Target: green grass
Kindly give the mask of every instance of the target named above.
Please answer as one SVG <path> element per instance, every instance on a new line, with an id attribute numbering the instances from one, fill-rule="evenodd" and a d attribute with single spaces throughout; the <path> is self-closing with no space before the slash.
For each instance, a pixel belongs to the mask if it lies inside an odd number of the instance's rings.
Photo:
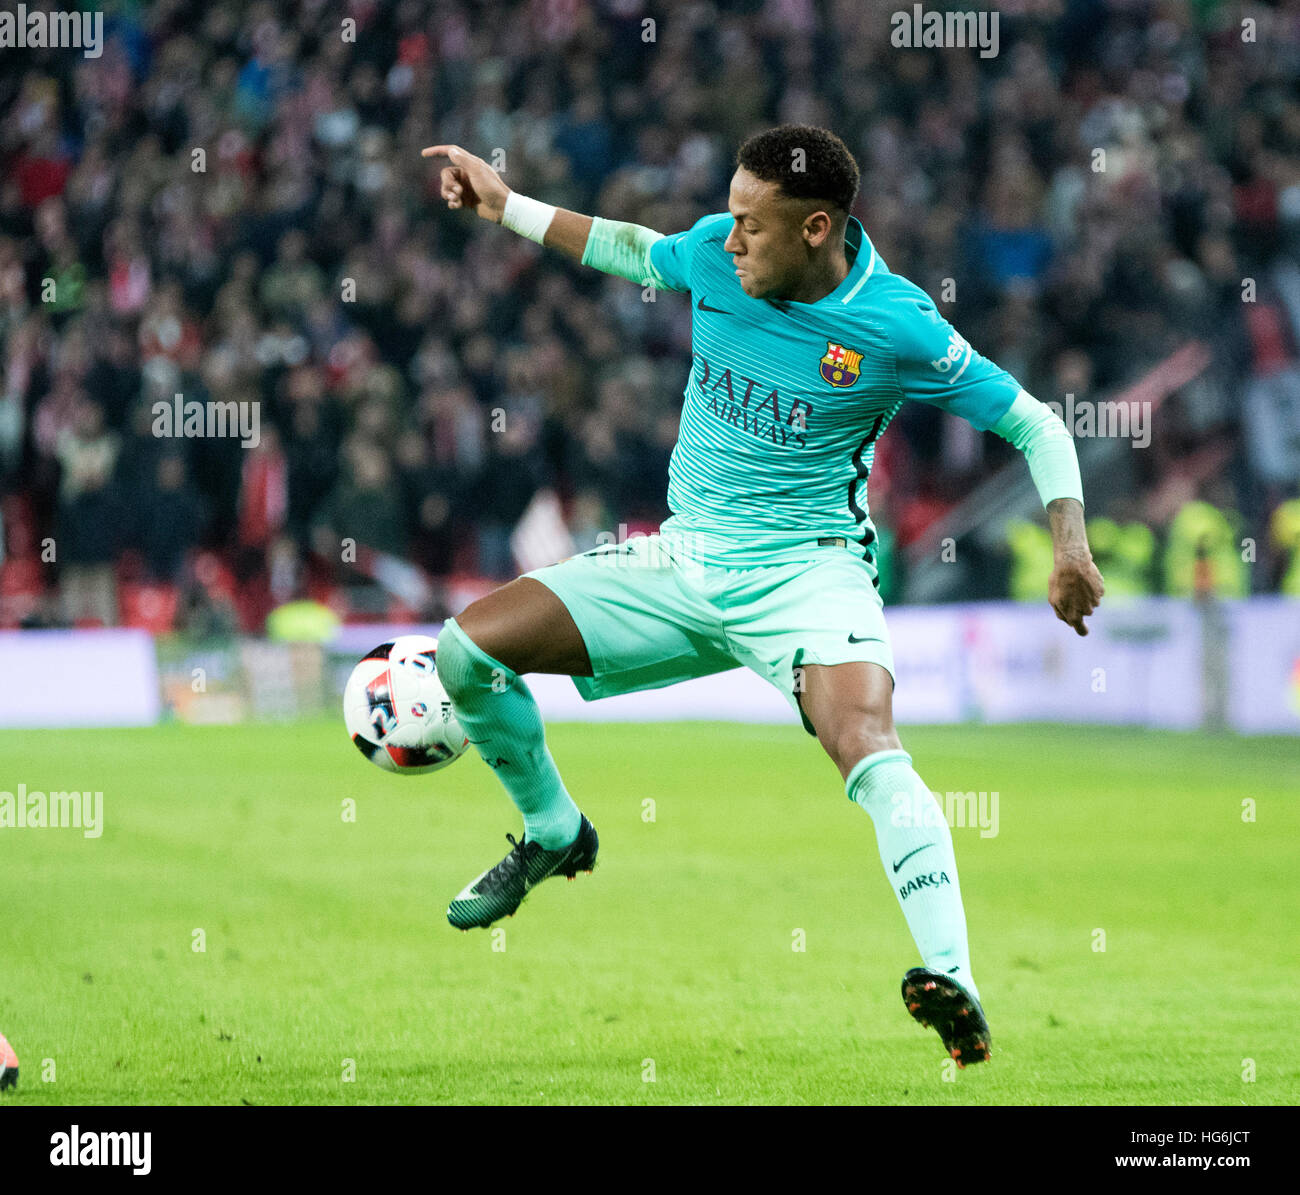
<path id="1" fill-rule="evenodd" d="M 451 931 L 443 909 L 466 881 L 503 854 L 518 820 L 489 770 L 472 756 L 436 776 L 402 780 L 366 766 L 335 724 L 300 725 L 0 734 L 0 789 L 103 789 L 106 829 L 96 841 L 75 830 L 0 829 L 0 1027 L 22 1059 L 21 1083 L 2 1103 L 850 1103 L 1279 1104 L 1300 1100 L 1300 1066 L 1290 1014 L 1300 982 L 1297 952 L 1300 742 L 1051 727 L 908 729 L 903 737 L 931 789 L 998 792 L 999 835 L 954 830 L 977 976 L 995 1037 L 994 1063 L 954 1074 L 936 1037 L 907 1018 L 897 990 L 902 972 L 918 960 L 877 856 L 872 828 L 813 742 L 796 727 L 555 725 L 550 740 L 568 784 L 603 836 L 596 874 L 542 885 L 505 929 L 503 952 L 489 933 Z M 1257 801 L 1257 821 L 1242 822 L 1242 798 Z M 356 798 L 356 821 L 341 817 L 347 797 Z M 795 929 L 806 931 L 806 951 L 791 949 Z M 656 801 L 654 822 L 643 821 L 643 799 Z"/>

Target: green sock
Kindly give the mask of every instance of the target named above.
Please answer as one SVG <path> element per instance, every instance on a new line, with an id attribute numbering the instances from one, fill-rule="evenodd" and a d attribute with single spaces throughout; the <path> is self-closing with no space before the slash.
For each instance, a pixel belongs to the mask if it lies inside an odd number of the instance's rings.
<path id="1" fill-rule="evenodd" d="M 869 754 L 854 767 L 845 783 L 848 796 L 865 809 L 874 823 L 880 856 L 918 950 L 926 966 L 952 975 L 978 999 L 978 991 L 971 977 L 967 933 L 950 830 L 939 805 L 913 769 L 910 754 L 900 749 Z"/>
<path id="2" fill-rule="evenodd" d="M 453 707 L 462 728 L 497 776 L 524 817 L 525 838 L 549 850 L 560 849 L 576 841 L 580 825 L 580 812 L 566 791 L 545 742 L 544 724 L 538 707 L 524 679 L 482 651 L 450 618 L 438 636 L 437 673 L 452 700 Z"/>

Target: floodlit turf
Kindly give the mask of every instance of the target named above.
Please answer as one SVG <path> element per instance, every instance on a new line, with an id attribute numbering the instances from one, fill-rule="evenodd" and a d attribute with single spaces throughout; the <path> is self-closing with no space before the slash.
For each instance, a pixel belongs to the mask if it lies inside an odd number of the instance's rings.
<path id="1" fill-rule="evenodd" d="M 102 789 L 105 831 L 94 841 L 71 829 L 0 829 L 0 1027 L 21 1058 L 21 1082 L 3 1103 L 1003 1103 L 1270 1104 L 1300 1099 L 1296 1033 L 1300 742 L 1053 727 L 908 729 L 903 737 L 931 789 L 998 793 L 998 835 L 954 830 L 975 961 L 995 1042 L 992 1064 L 955 1073 L 935 1036 L 908 1019 L 897 991 L 903 970 L 919 962 L 881 868 L 868 816 L 846 799 L 834 768 L 800 729 L 726 726 L 552 726 L 551 744 L 569 786 L 602 835 L 596 874 L 542 884 L 501 934 L 452 931 L 443 910 L 465 882 L 503 855 L 519 822 L 490 771 L 473 755 L 432 777 L 397 779 L 365 764 L 335 723 L 303 725 L 0 734 L 0 789 Z M 1243 797 L 1256 801 L 1255 822 L 1243 822 Z"/>

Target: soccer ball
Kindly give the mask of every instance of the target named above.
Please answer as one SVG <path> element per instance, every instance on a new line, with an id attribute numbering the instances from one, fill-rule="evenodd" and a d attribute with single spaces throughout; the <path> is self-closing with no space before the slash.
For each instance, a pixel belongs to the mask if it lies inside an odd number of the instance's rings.
<path id="1" fill-rule="evenodd" d="M 469 742 L 456 718 L 450 700 L 438 678 L 436 666 L 437 638 L 415 634 L 402 636 L 373 648 L 355 667 L 346 686 L 343 703 L 346 726 L 351 739 L 365 757 L 384 770 L 404 775 L 424 774 L 445 767 L 463 754 Z"/>

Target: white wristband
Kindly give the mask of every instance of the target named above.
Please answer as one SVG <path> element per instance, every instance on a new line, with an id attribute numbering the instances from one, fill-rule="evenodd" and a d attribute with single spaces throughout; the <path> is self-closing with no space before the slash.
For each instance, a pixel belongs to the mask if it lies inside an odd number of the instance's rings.
<path id="1" fill-rule="evenodd" d="M 538 244 L 543 244 L 544 235 L 557 211 L 556 207 L 511 191 L 507 197 L 501 225 Z"/>

